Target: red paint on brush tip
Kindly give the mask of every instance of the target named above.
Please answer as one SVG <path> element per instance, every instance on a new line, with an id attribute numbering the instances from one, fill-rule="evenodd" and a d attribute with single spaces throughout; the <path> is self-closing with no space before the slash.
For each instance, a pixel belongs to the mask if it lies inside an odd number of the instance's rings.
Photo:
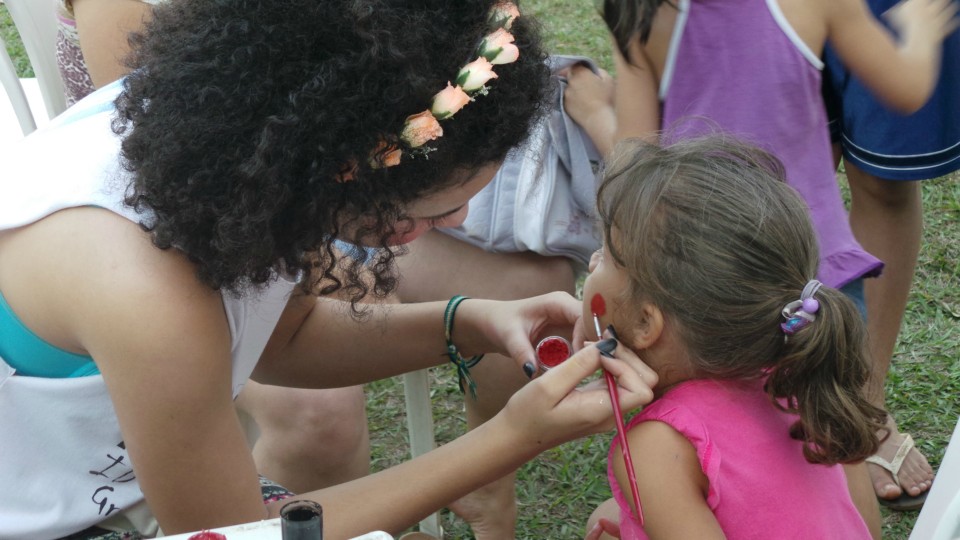
<path id="1" fill-rule="evenodd" d="M 551 336 L 540 341 L 536 348 L 538 358 L 541 365 L 547 368 L 556 367 L 570 356 L 572 351 L 569 343 L 566 339 L 556 336 Z"/>
<path id="2" fill-rule="evenodd" d="M 605 315 L 606 310 L 605 301 L 603 297 L 598 293 L 593 296 L 591 300 L 591 312 L 595 315 L 599 317 Z"/>

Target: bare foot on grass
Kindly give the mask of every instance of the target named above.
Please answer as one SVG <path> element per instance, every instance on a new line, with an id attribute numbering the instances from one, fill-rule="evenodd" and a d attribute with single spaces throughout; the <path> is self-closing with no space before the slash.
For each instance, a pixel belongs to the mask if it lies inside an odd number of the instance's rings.
<path id="1" fill-rule="evenodd" d="M 477 540 L 509 540 L 514 538 L 517 513 L 517 508 L 515 494 L 515 474 L 510 474 L 477 490 L 454 503 L 448 508 L 469 524 Z"/>

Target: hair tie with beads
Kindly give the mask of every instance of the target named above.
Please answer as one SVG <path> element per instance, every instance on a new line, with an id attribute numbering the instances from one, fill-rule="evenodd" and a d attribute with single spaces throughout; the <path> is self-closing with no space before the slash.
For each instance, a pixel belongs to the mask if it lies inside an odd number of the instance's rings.
<path id="1" fill-rule="evenodd" d="M 816 314 L 819 309 L 819 301 L 813 297 L 822 285 L 818 280 L 814 279 L 808 282 L 802 291 L 800 299 L 789 303 L 782 309 L 782 315 L 787 320 L 780 325 L 786 336 L 792 335 L 812 322 L 816 321 Z"/>

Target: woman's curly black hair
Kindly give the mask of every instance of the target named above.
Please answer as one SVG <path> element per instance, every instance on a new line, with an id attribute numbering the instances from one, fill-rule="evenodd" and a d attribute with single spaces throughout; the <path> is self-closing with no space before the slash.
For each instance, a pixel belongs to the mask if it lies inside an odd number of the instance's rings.
<path id="1" fill-rule="evenodd" d="M 514 21 L 511 31 L 522 54 L 516 62 L 498 66 L 489 91 L 442 124 L 444 135 L 429 144 L 437 149 L 427 159 L 408 156 L 396 167 L 372 169 L 368 158 L 383 141 L 396 141 L 407 117 L 424 110 L 464 64 L 474 59 L 477 45 L 490 30 L 490 13 L 497 0 L 175 0 L 157 8 L 143 33 L 130 37 L 134 52 L 128 62 L 133 71 L 125 80 L 113 129 L 124 137 L 121 157 L 133 177 L 126 203 L 153 215 L 144 225 L 158 247 L 182 250 L 197 267 L 199 278 L 211 287 L 240 292 L 249 286 L 266 284 L 278 271 L 301 276 L 302 291 L 328 295 L 341 289 L 356 301 L 371 290 L 380 297 L 394 288 L 393 253 L 385 248 L 370 266 L 374 279 L 361 279 L 363 256 L 351 263 L 338 261 L 331 244 L 345 222 L 363 223 L 359 234 L 376 237 L 384 248 L 397 223 L 403 228 L 405 204 L 463 181 L 464 173 L 501 161 L 511 148 L 521 143 L 544 107 L 549 78 L 537 25 L 524 15 Z M 354 181 L 339 183 L 336 176 L 353 161 L 359 165 Z"/>

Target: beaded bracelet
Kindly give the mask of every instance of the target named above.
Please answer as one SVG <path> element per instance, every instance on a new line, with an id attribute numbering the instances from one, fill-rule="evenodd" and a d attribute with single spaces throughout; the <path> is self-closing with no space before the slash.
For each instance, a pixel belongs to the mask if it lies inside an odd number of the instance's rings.
<path id="1" fill-rule="evenodd" d="M 461 295 L 452 296 L 445 309 L 444 316 L 444 321 L 445 337 L 447 348 L 446 354 L 450 362 L 456 366 L 458 377 L 458 382 L 461 392 L 465 392 L 464 383 L 465 380 L 470 390 L 471 396 L 476 400 L 476 384 L 469 371 L 469 369 L 477 365 L 484 355 L 483 354 L 474 356 L 468 359 L 463 358 L 452 341 L 454 318 L 456 310 L 460 303 L 469 298 Z"/>

